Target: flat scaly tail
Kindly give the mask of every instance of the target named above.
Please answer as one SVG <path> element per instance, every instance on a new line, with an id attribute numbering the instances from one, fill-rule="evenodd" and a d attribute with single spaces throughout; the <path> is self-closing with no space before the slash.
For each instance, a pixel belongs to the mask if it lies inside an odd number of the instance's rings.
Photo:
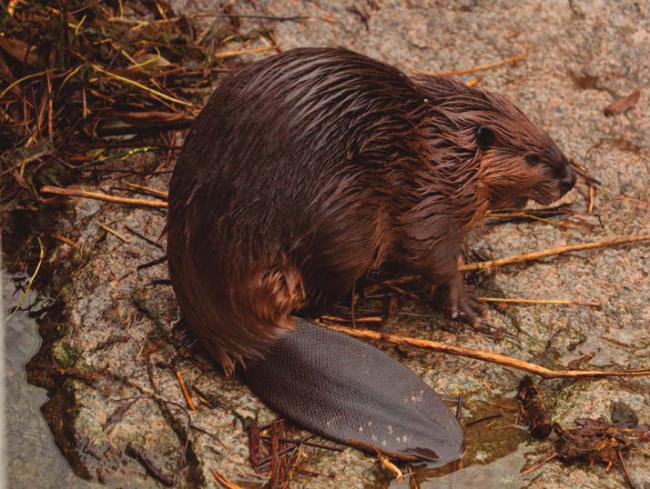
<path id="1" fill-rule="evenodd" d="M 295 329 L 283 335 L 266 353 L 263 359 L 247 365 L 243 373 L 244 380 L 254 393 L 282 416 L 312 432 L 371 453 L 380 452 L 394 459 L 407 461 L 426 460 L 442 466 L 461 457 L 463 446 L 463 434 L 459 423 L 438 395 L 429 388 L 418 376 L 383 352 L 360 341 L 316 325 L 300 318 L 294 318 Z"/>

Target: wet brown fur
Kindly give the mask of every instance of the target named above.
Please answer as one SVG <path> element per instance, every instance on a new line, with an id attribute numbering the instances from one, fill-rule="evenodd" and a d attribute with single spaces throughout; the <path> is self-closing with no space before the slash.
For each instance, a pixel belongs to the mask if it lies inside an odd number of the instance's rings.
<path id="1" fill-rule="evenodd" d="M 306 48 L 286 52 L 246 66 L 221 83 L 189 133 L 170 184 L 168 250 L 171 279 L 184 316 L 209 350 L 216 354 L 226 369 L 249 358 L 258 357 L 279 333 L 292 327 L 292 312 L 307 304 L 326 305 L 349 291 L 354 281 L 387 260 L 428 278 L 434 286 L 462 286 L 456 262 L 467 231 L 481 220 L 487 209 L 521 205 L 529 198 L 545 204 L 558 198 L 571 186 L 573 177 L 565 157 L 548 135 L 503 97 L 464 85 L 456 79 L 427 76 L 408 77 L 395 68 L 347 50 Z M 494 133 L 494 142 L 482 150 L 477 143 L 477 127 L 486 126 Z M 530 164 L 524 156 L 536 154 L 540 163 Z"/>

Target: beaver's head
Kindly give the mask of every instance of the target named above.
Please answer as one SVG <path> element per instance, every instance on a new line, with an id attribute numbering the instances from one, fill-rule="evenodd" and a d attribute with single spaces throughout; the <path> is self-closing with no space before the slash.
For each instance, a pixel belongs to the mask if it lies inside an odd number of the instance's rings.
<path id="1" fill-rule="evenodd" d="M 557 200 L 574 187 L 576 180 L 576 176 L 564 154 L 546 132 L 534 124 L 518 109 L 504 98 L 491 95 L 495 111 L 476 116 L 475 129 L 475 141 L 477 154 L 480 164 L 479 178 L 482 188 L 487 194 L 492 208 L 523 207 L 529 199 L 545 205 Z"/>
<path id="2" fill-rule="evenodd" d="M 545 205 L 558 199 L 575 186 L 576 176 L 564 154 L 546 132 L 532 122 L 509 100 L 499 95 L 467 87 L 460 81 L 452 78 L 427 76 L 415 80 L 439 115 L 436 119 L 443 120 L 448 129 L 446 146 L 458 151 L 457 160 L 472 160 L 479 168 L 477 175 L 479 190 L 489 201 L 489 208 L 523 207 L 529 199 Z"/>

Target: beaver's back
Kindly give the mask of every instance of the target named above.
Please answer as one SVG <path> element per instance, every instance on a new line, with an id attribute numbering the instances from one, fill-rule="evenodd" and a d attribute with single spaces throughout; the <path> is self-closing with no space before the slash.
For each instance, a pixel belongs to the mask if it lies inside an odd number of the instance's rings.
<path id="1" fill-rule="evenodd" d="M 201 209 L 210 209 L 213 218 L 231 213 L 244 224 L 248 222 L 266 237 L 272 229 L 283 229 L 283 235 L 291 241 L 296 230 L 295 215 L 310 210 L 323 187 L 348 176 L 364 172 L 361 178 L 372 178 L 371 163 L 387 163 L 386 157 L 404 142 L 399 136 L 409 127 L 404 115 L 415 92 L 410 80 L 395 68 L 346 50 L 304 48 L 290 51 L 247 66 L 224 80 L 214 93 L 189 134 L 170 185 L 170 200 L 173 213 L 179 204 L 187 204 L 191 197 L 208 199 L 209 205 Z M 372 184 L 383 186 L 386 182 L 378 177 Z M 201 223 L 206 224 L 208 216 L 203 215 Z M 282 224 L 292 221 L 289 227 Z"/>

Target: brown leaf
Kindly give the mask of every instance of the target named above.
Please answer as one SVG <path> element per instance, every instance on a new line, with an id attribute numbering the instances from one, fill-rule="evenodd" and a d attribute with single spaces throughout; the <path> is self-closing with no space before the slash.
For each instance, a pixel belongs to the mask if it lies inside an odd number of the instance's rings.
<path id="1" fill-rule="evenodd" d="M 618 427 L 629 428 L 635 428 L 640 423 L 637 415 L 631 407 L 625 403 L 620 401 L 615 401 L 610 404 L 611 420 L 612 424 Z"/>
<path id="2" fill-rule="evenodd" d="M 29 46 L 25 43 L 19 40 L 0 37 L 0 48 L 4 50 L 8 54 L 20 62 L 31 65 L 35 64 L 38 58 L 36 54 L 33 50 L 34 46 Z"/>
<path id="3" fill-rule="evenodd" d="M 520 404 L 520 410 L 524 420 L 528 423 L 530 432 L 533 437 L 537 439 L 544 439 L 548 437 L 552 430 L 552 425 L 538 389 L 529 376 L 524 376 L 520 382 L 517 391 L 517 399 Z"/>
<path id="4" fill-rule="evenodd" d="M 624 113 L 633 108 L 637 103 L 640 97 L 642 89 L 638 88 L 626 96 L 618 99 L 603 109 L 604 116 L 611 116 Z"/>
<path id="5" fill-rule="evenodd" d="M 124 417 L 129 408 L 138 400 L 134 398 L 126 401 L 119 406 L 109 417 L 105 422 L 103 426 L 103 430 L 106 431 L 110 427 L 115 424 L 119 423 Z"/>
<path id="6" fill-rule="evenodd" d="M 578 460 L 601 463 L 605 465 L 615 464 L 618 459 L 618 452 L 626 452 L 643 443 L 650 441 L 650 428 L 644 425 L 633 428 L 623 428 L 615 426 L 607 422 L 602 418 L 597 419 L 581 418 L 575 420 L 576 428 L 563 429 L 558 424 L 554 424 L 553 428 L 557 436 L 555 443 L 555 450 L 559 457 L 566 462 L 570 462 Z"/>

